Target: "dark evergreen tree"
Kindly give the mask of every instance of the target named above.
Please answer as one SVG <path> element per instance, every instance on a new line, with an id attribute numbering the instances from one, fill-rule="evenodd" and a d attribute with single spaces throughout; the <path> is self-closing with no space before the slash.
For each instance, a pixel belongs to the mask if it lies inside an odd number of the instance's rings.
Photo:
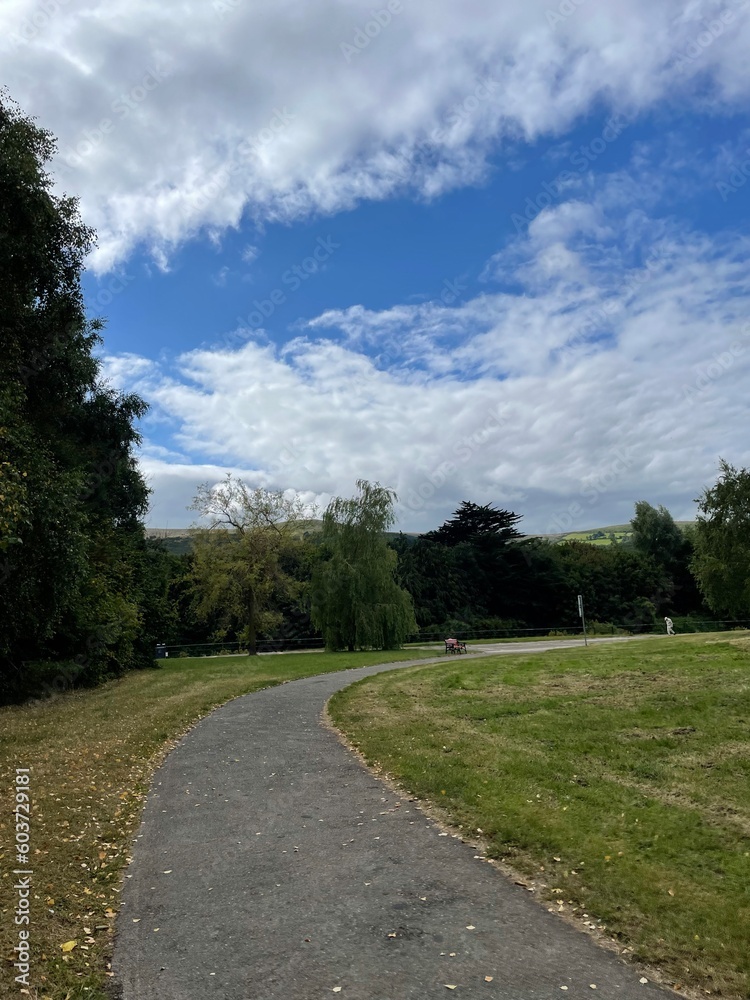
<path id="1" fill-rule="evenodd" d="M 146 510 L 148 491 L 133 459 L 132 448 L 139 441 L 135 423 L 147 407 L 137 396 L 117 394 L 100 380 L 100 363 L 92 351 L 100 341 L 101 323 L 87 321 L 80 283 L 83 260 L 95 242 L 93 232 L 81 222 L 75 199 L 55 196 L 45 166 L 56 148 L 52 136 L 25 117 L 6 95 L 0 94 L 0 401 L 0 683 L 7 697 L 24 688 L 29 662 L 65 658 L 76 661 L 65 677 L 84 682 L 151 660 L 139 640 L 144 637 L 145 547 L 141 519 Z"/>
<path id="2" fill-rule="evenodd" d="M 427 533 L 424 537 L 431 541 L 450 546 L 469 541 L 475 541 L 481 536 L 490 536 L 499 541 L 505 542 L 521 536 L 515 526 L 522 516 L 506 510 L 498 510 L 489 504 L 481 506 L 468 501 L 463 501 L 452 517 L 434 531 Z"/>

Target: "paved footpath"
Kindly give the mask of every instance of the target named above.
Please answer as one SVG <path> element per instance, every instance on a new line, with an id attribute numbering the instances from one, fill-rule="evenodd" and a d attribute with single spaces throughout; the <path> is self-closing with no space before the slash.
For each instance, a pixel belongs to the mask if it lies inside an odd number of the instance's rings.
<path id="1" fill-rule="evenodd" d="M 441 832 L 406 796 L 399 796 L 369 773 L 320 721 L 324 703 L 336 691 L 367 675 L 411 665 L 405 662 L 328 674 L 284 684 L 233 700 L 200 722 L 179 744 L 156 774 L 125 885 L 113 966 L 125 1000 L 309 1000 L 337 995 L 343 1000 L 424 1000 L 431 998 L 509 998 L 657 1000 L 674 995 L 638 982 L 640 973 L 547 910 L 490 865 L 476 858 L 476 849 Z M 556 644 L 525 644 L 523 653 L 540 652 Z M 519 653 L 518 646 L 502 645 L 482 652 Z"/>

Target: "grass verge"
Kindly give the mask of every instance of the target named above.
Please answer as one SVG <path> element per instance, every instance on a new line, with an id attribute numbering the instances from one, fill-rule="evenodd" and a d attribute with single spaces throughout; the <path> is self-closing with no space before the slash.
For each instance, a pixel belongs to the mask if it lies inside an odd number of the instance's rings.
<path id="1" fill-rule="evenodd" d="M 487 852 L 527 878 L 546 905 L 615 940 L 636 959 L 659 969 L 670 985 L 734 998 L 750 994 L 750 640 L 720 633 L 580 648 L 529 655 L 468 658 L 376 676 L 336 694 L 329 704 L 330 716 L 362 754 L 471 837 L 480 834 Z"/>
<path id="2" fill-rule="evenodd" d="M 429 652 L 400 651 L 327 654 L 322 652 L 255 657 L 181 658 L 163 660 L 160 669 L 132 673 L 95 689 L 74 692 L 32 704 L 0 709 L 0 780 L 4 792 L 0 817 L 0 952 L 2 963 L 0 997 L 18 997 L 24 986 L 15 981 L 19 927 L 13 923 L 18 897 L 14 869 L 20 869 L 13 846 L 14 826 L 12 796 L 17 768 L 30 768 L 30 868 L 33 873 L 30 916 L 31 988 L 26 995 L 53 1000 L 98 1000 L 104 998 L 122 875 L 153 771 L 180 735 L 214 708 L 239 695 L 298 678 L 372 664 L 430 656 Z"/>

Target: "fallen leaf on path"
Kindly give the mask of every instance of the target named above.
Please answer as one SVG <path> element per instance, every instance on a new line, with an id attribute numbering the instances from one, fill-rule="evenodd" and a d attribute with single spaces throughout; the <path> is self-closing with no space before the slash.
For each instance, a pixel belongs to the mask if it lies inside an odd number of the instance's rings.
<path id="1" fill-rule="evenodd" d="M 337 992 L 335 993 L 341 992 L 342 988 L 343 987 L 338 986 L 333 988 L 332 987 L 332 992 Z"/>
<path id="2" fill-rule="evenodd" d="M 474 925 L 467 925 L 466 928 L 468 930 L 472 930 L 476 929 Z"/>
<path id="3" fill-rule="evenodd" d="M 488 983 L 493 981 L 493 977 L 491 976 L 485 976 L 484 979 L 485 982 L 489 982 Z"/>
<path id="4" fill-rule="evenodd" d="M 62 951 L 65 953 L 72 951 L 77 945 L 77 943 L 75 940 L 71 940 L 64 943 L 60 946 Z"/>
<path id="5" fill-rule="evenodd" d="M 648 983 L 648 979 L 644 977 L 641 977 L 639 981 L 641 984 L 645 984 Z"/>

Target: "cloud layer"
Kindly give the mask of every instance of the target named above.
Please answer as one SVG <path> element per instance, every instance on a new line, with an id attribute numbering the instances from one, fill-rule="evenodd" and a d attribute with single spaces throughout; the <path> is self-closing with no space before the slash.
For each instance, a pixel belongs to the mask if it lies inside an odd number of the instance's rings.
<path id="1" fill-rule="evenodd" d="M 355 478 L 377 479 L 398 489 L 404 529 L 425 530 L 466 497 L 534 512 L 526 529 L 542 533 L 630 519 L 635 498 L 673 504 L 677 516 L 693 517 L 692 498 L 714 477 L 719 454 L 746 457 L 746 390 L 750 366 L 750 275 L 747 244 L 733 238 L 713 239 L 639 218 L 639 265 L 631 261 L 634 223 L 619 225 L 615 210 L 569 202 L 544 211 L 505 253 L 505 275 L 521 286 L 516 292 L 492 291 L 453 306 L 435 301 L 374 312 L 358 307 L 324 313 L 281 347 L 247 338 L 239 346 L 188 351 L 169 367 L 131 356 L 109 361 L 114 382 L 138 389 L 155 407 L 153 419 L 171 423 L 175 445 L 196 460 L 240 471 L 256 485 L 298 489 L 310 498 L 350 492 Z M 196 485 L 195 470 L 147 453 L 143 461 L 155 477 L 185 478 L 184 489 Z M 591 244 L 592 226 L 601 240 Z"/>
<path id="2" fill-rule="evenodd" d="M 561 135 L 578 119 L 604 106 L 630 116 L 664 103 L 731 108 L 747 100 L 750 78 L 745 70 L 750 34 L 746 0 L 608 0 L 528 0 L 523 4 L 499 4 L 491 0 L 392 0 L 381 7 L 365 0 L 219 0 L 156 5 L 137 0 L 6 0 L 0 12 L 0 55 L 9 92 L 60 138 L 57 168 L 63 187 L 82 194 L 84 215 L 101 235 L 93 266 L 106 271 L 143 244 L 164 264 L 179 243 L 201 232 L 218 234 L 249 216 L 260 224 L 338 210 L 405 190 L 426 199 L 484 176 L 489 156 L 506 155 L 542 135 Z"/>
<path id="3" fill-rule="evenodd" d="M 92 268 L 106 274 L 143 251 L 166 270 L 172 254 L 192 238 L 220 241 L 230 227 L 242 228 L 243 259 L 251 268 L 268 223 L 297 221 L 400 195 L 427 202 L 453 189 L 524 170 L 540 138 L 561 140 L 549 157 L 550 177 L 524 204 L 499 204 L 497 216 L 512 222 L 478 275 L 484 292 L 371 310 L 356 302 L 323 312 L 274 345 L 262 330 L 228 330 L 222 343 L 159 359 L 125 354 L 106 359 L 114 384 L 139 391 L 152 404 L 141 461 L 155 489 L 152 524 L 185 523 L 196 484 L 231 469 L 258 485 L 297 489 L 310 499 L 350 492 L 358 476 L 395 486 L 402 500 L 402 528 L 430 529 L 463 499 L 503 503 L 529 515 L 526 530 L 553 531 L 630 518 L 635 498 L 669 504 L 677 516 L 693 516 L 692 497 L 715 476 L 718 455 L 747 462 L 746 389 L 750 354 L 748 245 L 733 231 L 708 235 L 680 209 L 701 185 L 725 177 L 724 201 L 744 186 L 747 132 L 694 157 L 688 129 L 667 130 L 659 150 L 629 137 L 649 117 L 673 122 L 684 112 L 698 112 L 720 122 L 745 111 L 750 90 L 748 0 L 533 0 L 520 4 L 476 0 L 242 0 L 191 0 L 175 5 L 115 0 L 8 0 L 0 11 L 0 56 L 9 92 L 60 139 L 55 171 L 61 188 L 81 195 L 83 215 L 100 233 Z M 567 148 L 569 130 L 586 119 L 595 124 L 585 148 Z M 223 288 L 229 271 L 223 265 L 212 280 Z M 192 344 L 204 342 L 208 331 L 192 331 Z"/>

